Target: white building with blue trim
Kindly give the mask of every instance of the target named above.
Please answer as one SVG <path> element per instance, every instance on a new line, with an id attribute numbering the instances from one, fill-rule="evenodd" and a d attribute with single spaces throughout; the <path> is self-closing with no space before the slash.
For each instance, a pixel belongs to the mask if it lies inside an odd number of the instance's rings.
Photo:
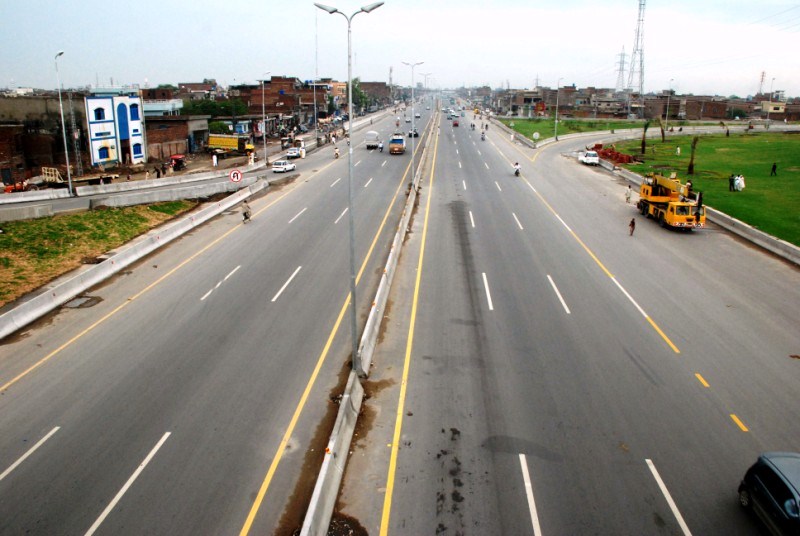
<path id="1" fill-rule="evenodd" d="M 122 87 L 93 88 L 85 99 L 91 161 L 93 166 L 99 165 L 108 166 L 143 163 L 147 162 L 145 130 L 142 101 L 138 88 Z"/>

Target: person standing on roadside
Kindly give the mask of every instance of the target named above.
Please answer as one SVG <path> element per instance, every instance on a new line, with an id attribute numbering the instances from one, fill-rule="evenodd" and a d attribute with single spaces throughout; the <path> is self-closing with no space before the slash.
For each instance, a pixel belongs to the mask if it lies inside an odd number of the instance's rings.
<path id="1" fill-rule="evenodd" d="M 636 224 L 635 222 L 635 218 L 632 218 L 629 224 L 629 234 L 631 237 L 634 233 Z"/>
<path id="2" fill-rule="evenodd" d="M 626 204 L 630 204 L 630 202 L 632 194 L 632 189 L 630 185 L 629 184 L 625 192 L 625 196 Z"/>

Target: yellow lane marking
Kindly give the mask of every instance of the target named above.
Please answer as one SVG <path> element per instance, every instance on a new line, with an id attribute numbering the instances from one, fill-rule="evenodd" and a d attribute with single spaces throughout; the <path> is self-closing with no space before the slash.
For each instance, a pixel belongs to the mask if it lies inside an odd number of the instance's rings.
<path id="1" fill-rule="evenodd" d="M 417 270 L 407 342 L 406 350 L 397 411 L 387 480 L 380 531 L 380 536 L 386 536 L 388 532 L 392 497 L 394 487 L 398 453 L 400 443 L 405 399 L 406 395 L 412 350 L 422 271 L 430 209 L 437 154 L 439 137 L 437 133 L 434 147 L 432 164 L 427 192 L 428 198 L 426 204 L 426 211 L 421 241 L 421 247 Z"/>
<path id="2" fill-rule="evenodd" d="M 350 303 L 352 295 L 348 292 L 336 321 L 322 350 L 315 367 L 309 379 L 287 428 L 279 444 L 276 452 L 261 485 L 242 528 L 239 536 L 246 536 L 251 529 L 261 505 L 288 444 L 294 432 L 295 428 L 319 373 L 324 363 L 334 339 Z M 359 282 L 367 265 L 375 246 L 391 212 L 392 207 L 405 181 L 411 167 L 411 162 L 409 162 L 393 196 L 356 277 L 356 285 Z"/>
<path id="3" fill-rule="evenodd" d="M 749 430 L 735 414 L 730 414 L 731 419 L 732 419 L 743 432 L 748 432 Z"/>
<path id="4" fill-rule="evenodd" d="M 703 386 L 707 388 L 710 387 L 710 386 L 700 373 L 695 373 L 695 375 L 698 380 Z"/>

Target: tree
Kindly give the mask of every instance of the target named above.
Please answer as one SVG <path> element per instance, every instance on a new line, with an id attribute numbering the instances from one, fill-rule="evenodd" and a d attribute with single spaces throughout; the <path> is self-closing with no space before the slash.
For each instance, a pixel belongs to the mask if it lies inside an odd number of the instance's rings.
<path id="1" fill-rule="evenodd" d="M 644 123 L 643 129 L 643 133 L 641 143 L 641 154 L 645 156 L 646 150 L 646 137 L 647 131 L 650 125 L 650 121 L 649 120 Z"/>
<path id="2" fill-rule="evenodd" d="M 665 127 L 664 123 L 659 116 L 658 121 L 658 122 L 660 130 L 662 142 L 663 144 L 665 141 Z"/>
<path id="3" fill-rule="evenodd" d="M 209 132 L 213 134 L 229 134 L 230 132 L 227 124 L 221 121 L 215 121 L 209 123 Z"/>
<path id="4" fill-rule="evenodd" d="M 689 164 L 687 172 L 690 175 L 694 175 L 694 164 L 696 149 L 696 147 L 699 141 L 699 136 L 694 136 L 691 145 L 691 155 Z"/>
<path id="5" fill-rule="evenodd" d="M 167 89 L 176 90 L 179 89 L 175 86 L 171 84 L 159 84 L 156 89 Z"/>

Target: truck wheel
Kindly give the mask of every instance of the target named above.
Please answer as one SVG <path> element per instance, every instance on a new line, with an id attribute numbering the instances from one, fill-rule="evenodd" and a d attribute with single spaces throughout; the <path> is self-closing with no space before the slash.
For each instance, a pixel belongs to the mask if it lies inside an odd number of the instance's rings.
<path id="1" fill-rule="evenodd" d="M 664 214 L 663 212 L 659 212 L 658 217 L 658 224 L 662 227 L 664 227 L 665 223 L 664 222 Z"/>

